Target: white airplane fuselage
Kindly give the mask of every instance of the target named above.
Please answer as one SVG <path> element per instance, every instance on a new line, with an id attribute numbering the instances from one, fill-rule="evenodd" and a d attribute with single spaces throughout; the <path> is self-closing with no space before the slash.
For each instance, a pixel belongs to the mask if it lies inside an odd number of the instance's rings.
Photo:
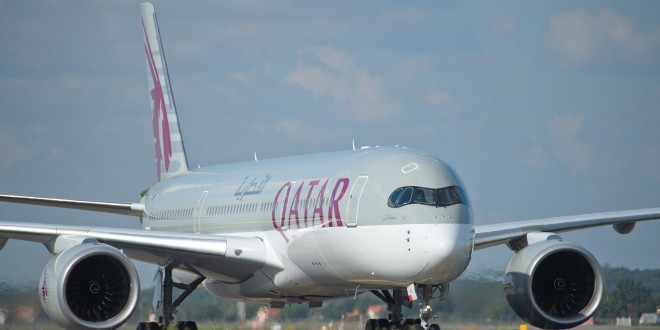
<path id="1" fill-rule="evenodd" d="M 197 271 L 209 277 L 204 283 L 207 290 L 217 296 L 236 299 L 256 299 L 298 302 L 347 296 L 373 289 L 405 286 L 410 283 L 443 284 L 452 281 L 462 273 L 469 263 L 474 243 L 474 228 L 472 210 L 466 195 L 463 202 L 447 206 L 411 204 L 396 207 L 387 203 L 390 196 L 397 188 L 408 187 L 440 188 L 459 187 L 465 192 L 462 182 L 454 170 L 442 161 L 422 152 L 400 147 L 387 148 L 373 148 L 232 164 L 204 168 L 163 181 L 152 187 L 144 197 L 145 211 L 142 222 L 145 229 L 150 230 L 259 237 L 267 247 L 267 264 L 252 277 L 240 283 L 234 283 L 198 266 Z"/>

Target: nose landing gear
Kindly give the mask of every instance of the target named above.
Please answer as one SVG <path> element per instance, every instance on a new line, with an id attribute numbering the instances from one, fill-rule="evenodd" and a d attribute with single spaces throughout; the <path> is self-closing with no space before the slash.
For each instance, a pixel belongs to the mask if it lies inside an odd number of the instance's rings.
<path id="1" fill-rule="evenodd" d="M 393 289 L 391 295 L 388 290 L 371 290 L 370 292 L 387 304 L 389 313 L 389 319 L 372 319 L 368 320 L 365 328 L 367 330 L 395 329 L 432 330 L 440 330 L 439 324 L 430 324 L 430 321 L 436 317 L 429 304 L 431 299 L 438 298 L 441 302 L 447 298 L 449 284 L 435 285 L 423 285 L 415 284 L 415 290 L 417 294 L 423 298 L 420 305 L 424 306 L 420 310 L 420 317 L 416 319 L 404 319 L 402 311 L 402 306 L 412 309 L 412 303 L 406 295 L 406 289 Z"/>

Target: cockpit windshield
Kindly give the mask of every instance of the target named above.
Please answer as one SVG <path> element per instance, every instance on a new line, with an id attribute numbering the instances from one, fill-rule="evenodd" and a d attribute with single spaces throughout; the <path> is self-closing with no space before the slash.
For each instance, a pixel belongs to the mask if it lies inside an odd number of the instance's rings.
<path id="1" fill-rule="evenodd" d="M 396 208 L 411 204 L 419 204 L 440 207 L 444 207 L 456 204 L 469 204 L 467 196 L 459 186 L 453 186 L 437 189 L 409 186 L 397 188 L 390 196 L 388 200 L 388 207 Z"/>

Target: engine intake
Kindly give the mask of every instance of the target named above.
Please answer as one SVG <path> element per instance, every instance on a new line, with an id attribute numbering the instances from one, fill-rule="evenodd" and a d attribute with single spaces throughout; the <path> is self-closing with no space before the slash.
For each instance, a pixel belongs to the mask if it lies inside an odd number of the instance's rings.
<path id="1" fill-rule="evenodd" d="M 516 314 L 535 327 L 550 329 L 564 329 L 574 327 L 588 320 L 595 311 L 600 302 L 603 289 L 603 283 L 601 271 L 597 261 L 587 250 L 573 243 L 564 241 L 560 239 L 553 239 L 529 245 L 517 252 L 509 264 L 504 283 L 504 291 L 507 301 Z"/>
<path id="2" fill-rule="evenodd" d="M 60 326 L 69 329 L 112 329 L 121 326 L 131 315 L 137 305 L 139 294 L 139 281 L 137 273 L 133 264 L 124 254 L 115 248 L 105 244 L 100 244 L 93 240 L 72 247 L 53 257 L 44 270 L 41 277 L 41 305 L 51 319 Z"/>

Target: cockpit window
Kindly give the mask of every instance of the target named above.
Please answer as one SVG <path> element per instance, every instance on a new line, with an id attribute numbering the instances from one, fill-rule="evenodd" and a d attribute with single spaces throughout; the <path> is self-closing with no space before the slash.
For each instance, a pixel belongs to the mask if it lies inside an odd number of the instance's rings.
<path id="1" fill-rule="evenodd" d="M 436 191 L 432 189 L 426 188 L 419 188 L 419 187 L 414 189 L 414 198 L 413 203 L 418 204 L 435 205 L 437 199 L 436 198 Z"/>
<path id="2" fill-rule="evenodd" d="M 438 192 L 438 202 L 441 206 L 445 206 L 450 205 L 461 203 L 461 200 L 458 193 L 457 194 L 457 189 L 450 189 L 444 188 L 446 189 L 439 189 Z M 455 187 L 451 187 L 449 188 L 453 188 Z"/>
<path id="3" fill-rule="evenodd" d="M 403 190 L 403 188 L 398 188 L 391 194 L 388 200 L 388 206 L 391 207 L 396 207 L 396 203 Z"/>
<path id="4" fill-rule="evenodd" d="M 413 193 L 414 188 L 412 187 L 405 187 L 402 192 L 396 203 L 396 207 L 398 207 L 409 204 L 411 200 Z"/>
<path id="5" fill-rule="evenodd" d="M 396 189 L 390 196 L 388 200 L 388 206 L 394 208 L 401 207 L 410 204 L 419 204 L 440 207 L 444 207 L 456 204 L 468 204 L 469 202 L 466 195 L 460 187 L 456 186 L 447 187 L 436 189 L 420 187 L 401 187 Z"/>

